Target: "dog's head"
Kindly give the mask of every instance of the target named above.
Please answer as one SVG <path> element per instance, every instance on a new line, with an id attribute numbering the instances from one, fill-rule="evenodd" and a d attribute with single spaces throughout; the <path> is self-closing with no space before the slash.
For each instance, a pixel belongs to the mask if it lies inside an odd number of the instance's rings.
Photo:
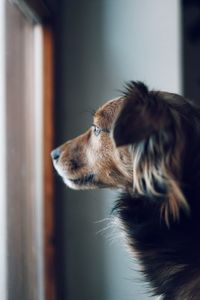
<path id="1" fill-rule="evenodd" d="M 132 169 L 131 156 L 127 147 L 123 147 L 117 148 L 112 137 L 113 125 L 124 103 L 124 99 L 120 98 L 109 101 L 95 112 L 92 125 L 85 133 L 67 142 L 52 152 L 52 155 L 55 167 L 59 174 L 63 177 L 64 181 L 70 188 L 77 189 L 88 189 L 100 187 L 123 188 L 128 188 L 132 183 Z"/>
<path id="2" fill-rule="evenodd" d="M 184 166 L 187 154 L 188 135 L 192 139 L 197 133 L 199 136 L 199 112 L 193 105 L 181 96 L 165 92 L 155 91 L 149 91 L 145 85 L 141 83 L 131 82 L 127 87 L 126 91 L 123 96 L 117 99 L 111 100 L 97 110 L 95 114 L 92 126 L 87 132 L 74 139 L 67 142 L 52 152 L 53 159 L 55 168 L 63 178 L 65 183 L 70 187 L 76 189 L 87 189 L 101 187 L 122 188 L 137 195 L 148 195 L 153 198 L 164 199 L 161 210 L 165 217 L 166 223 L 170 214 L 178 220 L 180 207 L 188 211 L 189 207 L 184 195 L 182 187 L 184 170 Z"/>

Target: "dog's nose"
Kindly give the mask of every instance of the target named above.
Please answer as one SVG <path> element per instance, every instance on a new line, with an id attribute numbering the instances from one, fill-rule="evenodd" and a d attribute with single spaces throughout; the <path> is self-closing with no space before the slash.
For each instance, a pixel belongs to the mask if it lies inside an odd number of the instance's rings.
<path id="1" fill-rule="evenodd" d="M 54 149 L 51 153 L 51 156 L 53 160 L 58 160 L 60 156 L 61 152 L 59 148 Z"/>

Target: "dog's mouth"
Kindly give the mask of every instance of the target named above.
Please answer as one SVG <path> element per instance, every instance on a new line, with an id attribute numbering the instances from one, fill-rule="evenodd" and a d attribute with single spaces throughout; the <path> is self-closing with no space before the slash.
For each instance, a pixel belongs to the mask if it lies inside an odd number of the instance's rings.
<path id="1" fill-rule="evenodd" d="M 86 175 L 79 178 L 73 179 L 71 179 L 69 178 L 70 181 L 76 185 L 87 185 L 95 183 L 95 176 L 92 172 L 91 174 Z"/>
<path id="2" fill-rule="evenodd" d="M 91 174 L 88 174 L 79 178 L 72 179 L 68 178 L 66 181 L 64 178 L 64 180 L 68 186 L 74 189 L 88 189 L 99 188 L 103 188 L 107 187 L 106 184 L 101 181 L 97 179 L 94 173 L 89 173 Z"/>

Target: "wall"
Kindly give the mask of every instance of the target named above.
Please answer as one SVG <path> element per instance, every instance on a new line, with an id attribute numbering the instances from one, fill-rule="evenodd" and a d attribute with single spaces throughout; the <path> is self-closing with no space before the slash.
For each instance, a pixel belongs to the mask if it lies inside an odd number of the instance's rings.
<path id="1" fill-rule="evenodd" d="M 181 92 L 181 60 L 180 49 L 181 45 L 180 28 L 180 6 L 178 0 L 104 0 L 98 1 L 74 0 L 72 1 L 64 1 L 61 9 L 57 37 L 57 91 L 55 108 L 56 112 L 56 145 L 60 144 L 85 130 L 91 123 L 91 116 L 89 112 L 96 108 L 109 99 L 119 95 L 119 91 L 127 80 L 143 80 L 152 88 L 157 88 L 175 92 Z M 58 258 L 60 265 L 60 299 L 77 300 L 85 300 L 89 299 L 102 300 L 117 300 L 126 299 L 143 300 L 147 299 L 145 286 L 140 281 L 140 274 L 134 270 L 139 268 L 127 252 L 119 232 L 113 226 L 109 226 L 108 220 L 113 202 L 116 195 L 107 191 L 99 191 L 79 192 L 66 189 L 60 179 L 57 177 L 57 217 L 58 243 L 60 247 L 60 254 Z"/>

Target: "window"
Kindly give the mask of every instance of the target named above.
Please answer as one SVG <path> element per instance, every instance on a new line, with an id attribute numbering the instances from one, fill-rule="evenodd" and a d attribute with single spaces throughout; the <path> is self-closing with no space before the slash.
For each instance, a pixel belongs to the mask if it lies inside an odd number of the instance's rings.
<path id="1" fill-rule="evenodd" d="M 0 153 L 3 161 L 0 175 L 1 205 L 0 203 L 1 223 L 0 233 L 2 238 L 0 242 L 1 253 L 0 262 L 1 269 L 0 278 L 1 282 L 0 291 L 4 299 L 55 299 L 54 260 L 53 229 L 53 205 L 52 198 L 53 188 L 49 153 L 51 148 L 52 138 L 51 124 L 52 90 L 52 44 L 52 31 L 50 26 L 44 26 L 39 22 L 48 15 L 48 10 L 37 5 L 42 1 L 17 1 L 10 2 L 3 0 L 0 5 L 1 24 L 0 29 L 0 60 L 1 68 L 0 75 L 1 83 L 0 87 L 1 99 L 0 107 L 1 111 L 0 131 L 1 147 Z"/>

